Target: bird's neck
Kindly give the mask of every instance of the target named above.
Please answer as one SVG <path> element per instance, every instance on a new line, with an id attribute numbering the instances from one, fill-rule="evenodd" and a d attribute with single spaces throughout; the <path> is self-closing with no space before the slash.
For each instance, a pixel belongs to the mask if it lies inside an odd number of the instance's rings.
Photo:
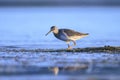
<path id="1" fill-rule="evenodd" d="M 58 34 L 59 30 L 57 29 L 53 31 L 54 34 Z"/>

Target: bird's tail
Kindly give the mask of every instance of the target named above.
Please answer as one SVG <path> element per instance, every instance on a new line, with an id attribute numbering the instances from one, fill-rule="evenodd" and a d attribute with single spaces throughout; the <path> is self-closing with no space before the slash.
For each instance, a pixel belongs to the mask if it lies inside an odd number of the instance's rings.
<path id="1" fill-rule="evenodd" d="M 86 35 L 86 36 L 90 34 L 88 33 L 83 34 Z"/>

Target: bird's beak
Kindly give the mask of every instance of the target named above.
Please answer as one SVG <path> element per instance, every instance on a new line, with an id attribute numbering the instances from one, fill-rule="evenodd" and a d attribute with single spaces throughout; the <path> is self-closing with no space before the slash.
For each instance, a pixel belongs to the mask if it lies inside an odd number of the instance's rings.
<path id="1" fill-rule="evenodd" d="M 51 30 L 44 36 L 46 36 L 53 30 Z"/>

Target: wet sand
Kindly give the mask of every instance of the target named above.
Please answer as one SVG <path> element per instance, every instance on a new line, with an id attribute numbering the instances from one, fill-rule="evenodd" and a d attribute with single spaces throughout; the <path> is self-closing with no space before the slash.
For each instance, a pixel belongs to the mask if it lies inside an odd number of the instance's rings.
<path id="1" fill-rule="evenodd" d="M 30 49 L 22 48 L 14 46 L 1 46 L 0 48 L 0 52 L 83 52 L 96 53 L 104 52 L 107 53 L 120 53 L 120 47 L 118 46 L 109 46 L 97 47 L 93 47 L 79 48 L 74 48 L 70 50 L 64 49 L 38 49 L 40 48 L 36 49 Z"/>

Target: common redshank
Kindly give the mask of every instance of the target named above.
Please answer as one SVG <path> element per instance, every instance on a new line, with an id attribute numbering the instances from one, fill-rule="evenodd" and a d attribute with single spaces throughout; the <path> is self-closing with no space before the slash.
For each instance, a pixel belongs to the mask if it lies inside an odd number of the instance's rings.
<path id="1" fill-rule="evenodd" d="M 49 29 L 51 30 L 46 34 L 46 36 L 51 32 L 53 32 L 54 36 L 59 39 L 66 42 L 68 46 L 67 50 L 68 49 L 69 50 L 73 48 L 71 47 L 77 45 L 76 44 L 76 42 L 75 41 L 84 37 L 88 35 L 88 33 L 83 33 L 79 32 L 69 29 L 59 29 L 55 26 L 53 26 Z M 70 46 L 70 44 L 68 43 L 73 42 L 73 44 L 74 45 Z"/>

